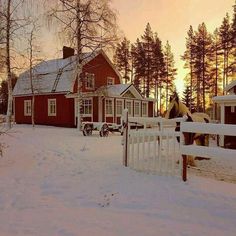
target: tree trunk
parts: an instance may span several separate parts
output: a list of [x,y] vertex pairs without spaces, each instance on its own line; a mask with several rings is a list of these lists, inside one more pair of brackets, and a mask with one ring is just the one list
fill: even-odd
[[77,60],[76,67],[76,71],[75,76],[77,76],[78,85],[77,88],[77,125],[77,129],[80,130],[81,130],[81,116],[80,112],[81,94],[81,80],[80,76],[82,71],[81,61],[82,63],[82,56],[81,37],[81,31],[80,24],[81,26],[80,11],[80,0],[77,0],[76,13],[77,34],[77,53],[76,62]]
[[10,12],[11,4],[11,0],[8,0],[7,12],[7,16],[6,35],[6,62],[7,72],[8,90],[8,100],[7,115],[6,119],[7,125],[10,130],[11,126],[12,108],[13,101],[12,94],[12,85],[11,70],[10,51],[10,32],[11,24],[10,20],[11,16]]

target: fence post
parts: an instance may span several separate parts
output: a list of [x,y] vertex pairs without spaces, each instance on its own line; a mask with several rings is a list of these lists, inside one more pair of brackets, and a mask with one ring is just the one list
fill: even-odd
[[128,109],[125,109],[123,112],[123,138],[124,142],[123,155],[123,165],[127,167],[128,165],[128,147],[129,143],[127,142],[129,142],[128,135],[129,135],[128,132],[129,127],[128,122]]
[[[181,153],[182,157],[182,179],[185,183],[187,180],[187,157],[186,155],[182,155],[182,151]],[[185,142],[183,133],[181,129],[181,127],[183,123],[183,121],[181,121],[180,124],[180,152],[181,150],[183,145],[185,145]]]

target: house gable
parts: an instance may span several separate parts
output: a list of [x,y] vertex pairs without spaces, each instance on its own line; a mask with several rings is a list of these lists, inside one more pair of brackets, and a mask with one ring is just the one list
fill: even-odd
[[122,97],[129,98],[135,98],[135,96],[129,89],[128,91],[124,93]]
[[131,84],[126,90],[121,93],[121,96],[124,97],[134,98],[139,99],[143,99],[142,95],[140,94],[138,90],[137,90],[133,84]]
[[[104,53],[100,53],[90,61],[83,66],[82,77],[83,79],[82,92],[89,92],[97,90],[99,87],[106,86],[107,84],[107,79],[109,78],[113,78],[114,80],[114,84],[119,84],[121,83],[121,79],[119,75],[114,68],[108,60],[104,55]],[[86,80],[85,82],[86,74],[90,74],[94,75],[94,88],[92,89],[87,89],[85,85],[86,85]]]

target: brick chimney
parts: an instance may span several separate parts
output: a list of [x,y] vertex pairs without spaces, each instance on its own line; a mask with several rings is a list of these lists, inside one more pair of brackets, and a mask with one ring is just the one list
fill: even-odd
[[63,46],[63,59],[65,59],[74,55],[74,49],[66,46]]

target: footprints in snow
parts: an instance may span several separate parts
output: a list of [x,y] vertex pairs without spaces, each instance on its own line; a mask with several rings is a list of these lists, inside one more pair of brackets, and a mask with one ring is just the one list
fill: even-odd
[[118,192],[114,192],[116,193],[106,194],[103,196],[103,200],[99,203],[97,204],[101,207],[106,207],[110,206],[111,202],[111,201],[115,196],[116,194],[117,196]]

